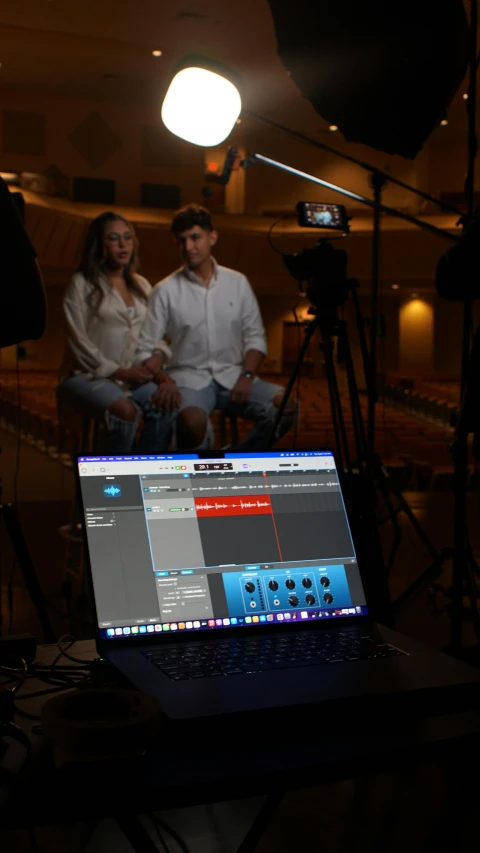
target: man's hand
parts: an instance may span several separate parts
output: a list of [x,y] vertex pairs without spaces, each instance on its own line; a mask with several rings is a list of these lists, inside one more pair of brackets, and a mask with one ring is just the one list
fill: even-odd
[[230,393],[230,399],[232,403],[243,403],[248,401],[252,390],[253,383],[253,379],[241,375],[232,389]]
[[169,377],[163,372],[158,389],[152,396],[151,401],[154,408],[169,412],[173,411],[179,407],[181,402],[181,394],[174,380]]
[[124,383],[130,387],[136,387],[145,383],[152,381],[154,377],[153,371],[144,365],[137,365],[129,369],[119,368],[113,376],[113,378]]
[[161,377],[165,375],[163,371],[163,367],[165,362],[163,356],[159,354],[154,355],[142,362],[142,365],[146,368],[150,370],[154,379],[158,383],[162,381]]

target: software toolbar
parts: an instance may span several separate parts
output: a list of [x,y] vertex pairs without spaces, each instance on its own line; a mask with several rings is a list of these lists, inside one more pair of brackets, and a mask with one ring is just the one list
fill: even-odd
[[263,471],[289,471],[335,470],[333,455],[327,452],[281,452],[279,453],[265,453],[260,457],[256,454],[226,454],[225,458],[201,460],[197,454],[189,454],[172,456],[80,457],[78,461],[80,476],[97,476],[101,474],[109,474],[113,475],[158,473],[162,475],[176,473],[196,474],[200,473],[209,474]]

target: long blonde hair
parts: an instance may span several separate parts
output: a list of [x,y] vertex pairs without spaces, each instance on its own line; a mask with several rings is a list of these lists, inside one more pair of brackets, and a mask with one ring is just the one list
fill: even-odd
[[100,278],[106,274],[106,262],[103,244],[106,224],[120,220],[132,231],[134,239],[134,248],[130,259],[124,270],[125,281],[127,286],[139,299],[146,301],[147,297],[135,274],[138,267],[138,241],[132,225],[121,215],[111,211],[103,213],[91,222],[87,234],[78,270],[93,287],[92,298],[98,296],[97,309],[102,301],[102,290],[100,284]]

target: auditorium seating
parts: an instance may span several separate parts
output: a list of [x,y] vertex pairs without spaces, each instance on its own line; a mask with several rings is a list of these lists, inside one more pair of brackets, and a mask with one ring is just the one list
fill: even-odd
[[[438,383],[415,383],[415,387],[406,388],[395,382],[388,382],[382,399],[377,408],[376,449],[385,464],[410,470],[415,483],[428,479],[428,472],[445,469],[451,465],[448,449],[451,439],[451,426],[457,410],[458,385]],[[72,457],[80,447],[82,428],[81,422],[77,431],[59,422],[56,403],[56,373],[22,371],[20,375],[20,398],[17,392],[17,382],[15,372],[0,372],[1,401],[0,416],[2,426],[15,433],[20,429],[22,439],[65,464],[71,464]],[[303,377],[300,386],[300,415],[297,430],[297,447],[335,446],[334,431],[330,411],[328,388],[325,380]],[[347,391],[342,391],[341,396],[344,409],[346,431],[354,458],[354,436]],[[224,428],[216,412],[214,419],[217,446],[222,446],[225,440]],[[239,418],[238,424],[239,438],[243,438],[251,426]],[[287,447],[293,442],[291,433],[281,439],[280,446]],[[362,411],[366,419],[367,401],[365,396],[361,396]]]
[[458,416],[459,406],[459,383],[449,382],[416,380],[412,381],[390,380],[384,385],[383,394],[385,400],[396,407],[449,429],[454,428]]

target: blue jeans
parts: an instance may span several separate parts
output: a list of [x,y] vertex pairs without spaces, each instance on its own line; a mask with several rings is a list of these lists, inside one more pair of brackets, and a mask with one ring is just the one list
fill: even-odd
[[[140,417],[143,421],[143,428],[137,446],[137,452],[146,454],[163,453],[168,449],[174,421],[174,414],[161,412],[151,406],[151,396],[157,389],[157,385],[151,381],[131,390],[123,389],[110,379],[97,379],[78,374],[68,377],[62,381],[57,390],[57,396],[60,420],[65,407],[72,409],[81,415],[101,422],[106,427],[102,448],[97,451],[112,455],[132,452],[135,441]],[[119,399],[127,399],[134,405],[137,415],[132,422],[120,418],[108,411],[111,404]]]
[[[244,439],[237,445],[236,450],[262,450],[268,448],[271,441],[273,429],[278,410],[273,401],[274,397],[284,391],[282,387],[257,378],[254,382],[249,399],[243,403],[232,403],[230,399],[230,390],[223,387],[216,380],[212,380],[209,385],[199,390],[183,387],[178,387],[182,398],[179,412],[191,407],[199,408],[209,417],[214,409],[220,409],[228,415],[233,415],[254,422],[254,426]],[[293,425],[296,415],[296,408],[287,408],[284,413],[276,431],[275,440],[283,436]],[[213,429],[210,421],[208,421],[206,433],[202,443],[195,449],[210,449],[213,445]]]

